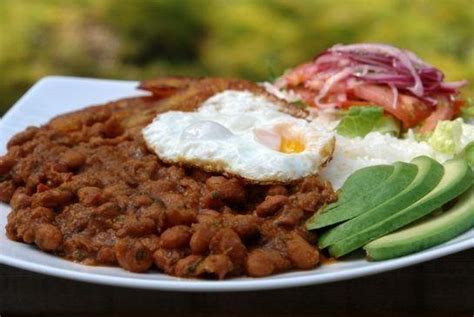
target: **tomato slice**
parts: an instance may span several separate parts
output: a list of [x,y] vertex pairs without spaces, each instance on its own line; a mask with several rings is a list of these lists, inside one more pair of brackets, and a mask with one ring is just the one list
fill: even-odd
[[409,128],[418,124],[430,115],[432,111],[432,108],[418,99],[414,97],[402,94],[398,94],[397,103],[393,106],[393,100],[394,96],[391,88],[377,85],[365,84],[354,87],[353,93],[356,97],[367,101],[373,104],[380,105],[389,113],[401,121],[402,121],[404,128]]
[[420,132],[424,133],[429,132],[435,129],[437,125],[438,122],[444,120],[449,120],[453,118],[455,111],[451,104],[442,104],[438,106],[437,107],[437,108],[423,123],[420,129]]
[[453,105],[453,116],[459,116],[459,115],[461,112],[462,107],[466,104],[466,101],[461,99],[455,99]]

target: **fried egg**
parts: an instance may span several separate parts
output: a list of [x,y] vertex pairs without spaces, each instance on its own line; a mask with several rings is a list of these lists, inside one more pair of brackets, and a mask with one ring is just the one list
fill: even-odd
[[169,163],[176,163],[200,167],[208,171],[235,175],[256,183],[285,183],[318,173],[325,162],[329,160],[333,152],[335,140],[333,133],[318,125],[280,111],[281,107],[267,98],[247,91],[238,91],[228,90],[208,98],[195,112],[170,111],[159,115],[141,131],[148,147],[162,160]]

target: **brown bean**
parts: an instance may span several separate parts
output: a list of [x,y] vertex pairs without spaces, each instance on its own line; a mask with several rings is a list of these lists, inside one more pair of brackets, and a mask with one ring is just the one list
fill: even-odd
[[208,192],[202,196],[200,200],[200,205],[202,208],[211,209],[220,209],[223,205],[224,207],[224,203],[220,198],[220,197],[217,192]]
[[228,221],[228,225],[238,234],[241,239],[247,239],[257,237],[259,234],[259,222],[259,218],[253,215],[232,215]]
[[167,209],[166,212],[166,222],[169,227],[177,225],[189,225],[195,222],[196,222],[196,214],[194,210],[190,209],[181,209],[173,208],[171,209]]
[[71,201],[73,197],[72,193],[68,191],[65,191],[57,189],[54,189],[43,192],[34,194],[32,201],[32,207],[42,206],[49,208],[54,208],[65,204]]
[[[87,132],[88,137],[92,140],[101,141],[101,137],[104,136],[104,123],[100,122],[96,122],[91,125],[89,129],[86,130]],[[98,138],[93,138],[96,137]]]
[[32,208],[29,213],[29,216],[32,221],[37,223],[42,222],[49,222],[53,221],[55,215],[53,211],[51,209],[43,207],[35,207],[37,208]]
[[168,193],[161,193],[159,197],[159,198],[164,204],[167,208],[168,209],[172,209],[185,208],[184,200],[184,196],[181,194],[172,192]]
[[63,249],[66,256],[74,261],[81,262],[87,261],[91,255],[96,252],[96,244],[92,241],[90,237],[82,234],[75,234],[69,238],[63,237],[64,241],[63,242]]
[[105,201],[104,196],[101,189],[97,187],[88,186],[86,187],[80,188],[77,193],[79,200],[83,205],[88,206],[94,206],[99,205]]
[[220,217],[221,213],[218,212],[218,211],[211,209],[202,209],[199,211],[198,218],[200,222],[201,220],[201,218],[206,219],[216,219]]
[[224,279],[227,274],[233,270],[233,264],[227,255],[223,255],[219,254],[220,255],[209,255],[199,264],[196,272],[198,276],[199,276],[205,273],[207,277],[214,276],[221,280]]
[[303,218],[304,214],[302,210],[300,208],[288,206],[285,206],[282,212],[275,221],[275,224],[279,226],[288,227],[293,227],[299,224],[300,220]]
[[209,244],[217,229],[212,226],[204,225],[199,225],[194,233],[191,238],[190,242],[190,246],[192,254],[201,255],[207,253],[209,248]]
[[181,277],[189,277],[196,276],[198,272],[197,271],[199,264],[203,261],[203,257],[202,256],[194,255],[190,255],[177,261],[174,272],[176,276]]
[[271,216],[277,212],[284,205],[288,202],[288,197],[286,196],[280,195],[276,195],[274,196],[267,196],[265,200],[257,206],[256,210],[256,214],[261,217],[266,217]]
[[5,180],[7,181],[0,182],[0,201],[7,203],[10,201],[16,189],[16,186],[14,182],[10,180]]
[[162,199],[163,195],[163,193],[167,193],[172,192],[176,189],[177,185],[176,182],[170,180],[164,179],[158,179],[160,180],[153,181],[149,181],[145,183],[142,185],[143,191],[147,193],[153,198],[157,199]]
[[[35,239],[35,225],[33,224],[24,224],[16,226],[16,235],[14,239],[15,240],[21,241],[21,240],[26,243],[33,243]],[[7,231],[10,238],[11,236],[11,231],[7,226]]]
[[97,256],[96,258],[98,263],[103,264],[113,264],[117,262],[117,261],[114,249],[112,247],[104,246],[106,247],[102,247],[97,254]]
[[123,195],[130,196],[133,192],[133,191],[130,187],[123,183],[112,183],[114,184],[110,184],[103,189],[104,194],[108,196],[114,196]]
[[298,193],[294,196],[295,202],[295,204],[305,211],[313,213],[319,208],[321,200],[320,193],[316,191],[311,191],[313,192],[302,193]]
[[174,274],[174,270],[176,262],[185,256],[185,254],[182,250],[170,249],[157,249],[153,254],[154,262],[156,266],[167,274]]
[[186,176],[186,172],[184,168],[179,166],[174,165],[169,167],[168,167],[166,171],[169,178],[169,179],[178,181]]
[[8,173],[12,169],[15,164],[15,160],[12,156],[8,155],[4,155],[6,156],[0,156],[0,175],[4,175]]
[[21,145],[33,139],[39,130],[39,128],[35,127],[28,127],[27,129],[14,135],[7,144],[8,149],[13,146],[17,145]]
[[277,251],[272,249],[268,249],[258,248],[249,253],[246,263],[246,268],[248,275],[255,277],[261,277],[270,275],[289,268],[290,265],[288,261],[283,257],[281,253]]
[[298,187],[300,192],[305,192],[316,191],[320,188],[322,184],[320,180],[316,177],[312,176],[308,176],[310,177],[306,177],[299,183]]
[[62,243],[62,234],[60,230],[55,226],[51,224],[39,224],[35,229],[35,244],[41,249],[45,251],[53,251],[59,248]]
[[231,229],[225,228],[219,230],[210,241],[210,249],[212,254],[224,254],[228,255],[232,262],[238,266],[242,265],[245,261],[247,253],[246,247],[243,244],[236,232]]
[[36,186],[36,191],[39,193],[44,192],[50,189],[50,187],[44,184],[40,183]]
[[27,207],[27,208],[16,210],[8,216],[9,222],[7,226],[7,234],[15,240],[22,240],[27,243],[33,243],[35,239],[35,231],[38,224],[51,223],[54,219],[54,212],[50,209],[42,207],[31,208]]
[[71,169],[75,169],[81,166],[85,163],[87,158],[85,154],[79,151],[79,150],[70,149],[65,152],[62,155],[59,161],[60,163],[65,165],[67,168]]
[[124,237],[127,235],[136,236],[134,237],[144,236],[153,233],[156,229],[156,225],[154,220],[150,218],[144,217],[138,217],[132,214],[125,217],[125,219],[123,223],[123,227],[116,233],[120,237]]
[[143,272],[148,270],[152,264],[153,260],[152,255],[149,249],[144,246],[139,240],[124,239],[118,241],[115,246],[115,251],[116,257],[120,266],[129,271],[134,272]]
[[97,217],[110,218],[116,217],[117,215],[121,214],[121,210],[120,206],[116,203],[112,202],[107,202],[95,208],[89,209],[93,212],[90,214]]
[[146,206],[150,206],[153,202],[153,201],[149,196],[145,195],[138,195],[133,197],[133,200],[136,205],[141,207]]
[[150,234],[140,238],[140,240],[145,247],[148,248],[153,254],[159,247],[160,249],[160,239],[157,235],[153,234]]
[[177,249],[182,248],[188,246],[191,238],[191,232],[189,226],[180,225],[179,226],[175,226],[168,229],[163,232],[160,238],[161,240],[161,246],[165,248],[172,249]]
[[109,138],[113,138],[119,136],[123,133],[124,130],[120,123],[120,121],[115,118],[112,115],[105,123],[103,130],[104,135]]
[[236,203],[241,202],[245,200],[246,194],[244,186],[236,179],[234,178],[229,179],[222,176],[214,176],[206,179],[206,184],[212,196],[216,196],[217,198],[230,203]]
[[31,196],[27,195],[24,188],[18,188],[13,195],[10,201],[10,205],[11,205],[13,209],[20,209],[25,208],[30,206],[32,200]]
[[144,218],[149,218],[154,220],[157,232],[161,232],[165,230],[166,228],[166,217],[165,208],[162,204],[156,203],[152,203],[150,206],[142,208],[141,211],[141,216]]
[[89,126],[90,126],[97,122],[104,122],[110,118],[111,114],[110,110],[108,109],[103,109],[97,108],[99,109],[95,109],[95,111],[87,113],[81,117],[83,123]]
[[291,261],[296,268],[301,269],[309,269],[314,268],[318,264],[319,260],[319,253],[316,248],[312,246],[305,240],[297,234],[293,234],[291,238],[287,241],[288,255]]

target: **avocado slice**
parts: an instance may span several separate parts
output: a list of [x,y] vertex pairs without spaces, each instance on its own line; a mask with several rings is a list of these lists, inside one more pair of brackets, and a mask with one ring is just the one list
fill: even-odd
[[368,258],[372,260],[383,260],[402,256],[420,251],[445,242],[465,232],[474,226],[474,186],[463,194],[462,194],[455,205],[448,210],[434,217],[427,219],[422,222],[388,235],[382,237],[367,244],[364,248],[367,253]]
[[[367,243],[388,233],[392,232],[409,224],[425,216],[460,195],[471,187],[473,180],[473,173],[467,163],[464,159],[453,159],[444,164],[445,172],[441,180],[435,188],[419,200],[407,207],[395,213],[389,214],[382,210],[378,211],[383,214],[383,218],[361,219],[356,226],[352,225],[353,229],[355,227],[362,229],[355,231],[350,231],[356,234],[347,234],[344,239],[332,245],[329,249],[330,254],[335,257],[339,257],[367,244]],[[356,221],[369,214],[367,213],[356,219]]]
[[357,170],[348,177],[339,191],[338,199],[337,201],[326,206],[322,212],[328,211],[362,195],[365,195],[379,187],[383,181],[390,177],[394,169],[393,165],[374,165]]
[[401,162],[396,162],[393,166],[393,172],[386,180],[379,184],[374,184],[369,174],[365,181],[378,186],[370,191],[365,193],[361,192],[358,197],[354,198],[348,203],[342,204],[323,213],[317,213],[307,221],[307,229],[315,229],[320,228],[341,222],[355,217],[379,205],[398,194],[403,190],[413,181],[417,174],[418,170],[417,166],[413,164]]
[[337,226],[322,234],[319,240],[319,248],[325,248],[338,242],[361,232],[370,226],[379,222],[409,206],[430,192],[440,181],[444,173],[444,169],[442,165],[436,161],[426,156],[421,156],[412,160],[412,163],[418,166],[418,172],[412,182],[402,191],[391,198],[367,211],[359,216]]

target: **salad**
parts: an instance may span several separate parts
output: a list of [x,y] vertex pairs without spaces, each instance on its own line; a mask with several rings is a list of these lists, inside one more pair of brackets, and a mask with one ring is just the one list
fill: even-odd
[[362,44],[342,45],[338,44],[319,54],[311,61],[302,64],[286,72],[274,82],[264,84],[268,91],[295,104],[305,107],[311,112],[314,120],[337,132],[337,146],[332,162],[322,174],[333,183],[335,188],[340,188],[347,177],[355,171],[366,166],[403,161],[409,161],[420,155],[426,155],[442,162],[454,157],[462,155],[472,157],[472,147],[467,147],[474,139],[474,103],[471,99],[463,97],[459,89],[467,84],[466,80],[446,82],[442,71],[424,61],[414,53],[385,44]]
[[337,45],[321,53],[312,61],[299,66],[285,74],[276,81],[275,86],[280,89],[292,90],[307,104],[320,109],[346,109],[350,107],[360,105],[364,106],[373,105],[383,107],[384,111],[400,121],[406,129],[420,125],[420,130],[425,132],[432,131],[440,120],[450,120],[458,116],[465,103],[463,99],[459,98],[459,88],[467,84],[466,80],[455,82],[444,82],[444,73],[425,62],[411,52],[383,44],[355,44],[353,45]]
[[410,254],[445,242],[474,227],[474,124],[474,103],[462,96],[459,89],[468,83],[464,81],[446,82],[443,73],[411,52],[384,44],[355,44],[350,45],[337,45],[316,56],[313,60],[288,71],[274,82],[263,84],[269,92],[308,109],[312,122],[334,131],[336,138],[335,152],[332,159],[321,173],[338,191],[338,200],[319,209],[306,223],[308,230],[318,230],[319,247],[336,259],[363,247],[369,259],[382,260]]

